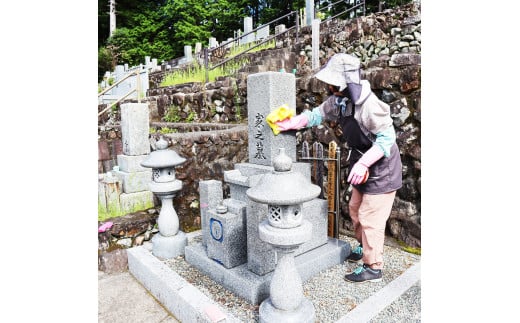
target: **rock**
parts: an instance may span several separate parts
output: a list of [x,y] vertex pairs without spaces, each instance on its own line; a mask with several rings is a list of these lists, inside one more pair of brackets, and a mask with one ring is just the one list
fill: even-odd
[[114,224],[108,231],[114,236],[118,238],[133,238],[147,231],[150,227],[155,225],[158,214],[150,214],[146,211],[142,211],[111,219]]
[[98,257],[98,268],[99,270],[109,274],[114,273],[123,272],[128,269],[128,262],[127,253],[125,249],[119,249],[109,252],[102,252]]

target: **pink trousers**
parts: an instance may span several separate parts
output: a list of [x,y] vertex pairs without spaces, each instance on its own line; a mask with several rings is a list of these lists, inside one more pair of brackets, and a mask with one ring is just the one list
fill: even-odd
[[374,269],[382,269],[384,265],[383,262],[383,251],[385,235],[385,227],[391,211],[396,191],[382,194],[363,194],[353,187],[349,205],[349,211],[353,224],[356,239],[363,246],[363,262]]

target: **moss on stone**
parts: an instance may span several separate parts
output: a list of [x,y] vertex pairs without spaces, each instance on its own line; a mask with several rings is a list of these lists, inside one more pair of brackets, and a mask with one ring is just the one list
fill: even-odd
[[421,248],[416,248],[409,246],[404,242],[400,240],[397,240],[397,243],[401,246],[403,250],[409,253],[415,254],[417,255],[421,255]]

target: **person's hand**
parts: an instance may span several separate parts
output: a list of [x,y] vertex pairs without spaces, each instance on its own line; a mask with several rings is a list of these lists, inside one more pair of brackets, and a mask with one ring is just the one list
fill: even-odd
[[290,109],[288,105],[287,104],[283,104],[283,105],[277,108],[270,112],[266,118],[266,120],[268,124],[271,128],[274,134],[277,135],[279,134],[280,130],[279,126],[276,123],[290,118],[294,116],[294,110]]
[[368,168],[384,156],[384,152],[378,145],[374,144],[371,148],[364,153],[357,163],[355,163],[347,179],[348,182],[355,185],[364,183],[367,181],[369,173]]
[[296,130],[300,129],[304,127],[308,124],[308,119],[306,115],[305,114],[301,114],[281,121],[276,122],[277,127],[279,131]]
[[352,168],[352,169],[347,180],[349,182],[354,185],[361,184],[365,183],[368,178],[368,167],[359,162],[357,162]]

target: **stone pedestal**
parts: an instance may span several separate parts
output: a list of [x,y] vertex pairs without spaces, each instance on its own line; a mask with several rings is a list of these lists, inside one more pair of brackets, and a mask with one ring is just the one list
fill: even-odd
[[315,310],[313,306],[312,302],[305,298],[302,301],[296,309],[292,311],[286,311],[276,308],[272,303],[270,297],[260,304],[259,311],[260,315],[259,320],[260,323],[272,323],[276,322],[293,323],[311,323],[315,322]]
[[176,235],[170,236],[164,236],[160,234],[156,234],[152,239],[152,252],[154,256],[168,259],[176,257],[180,255],[184,255],[184,251],[187,244],[187,237],[185,233],[179,230]]

